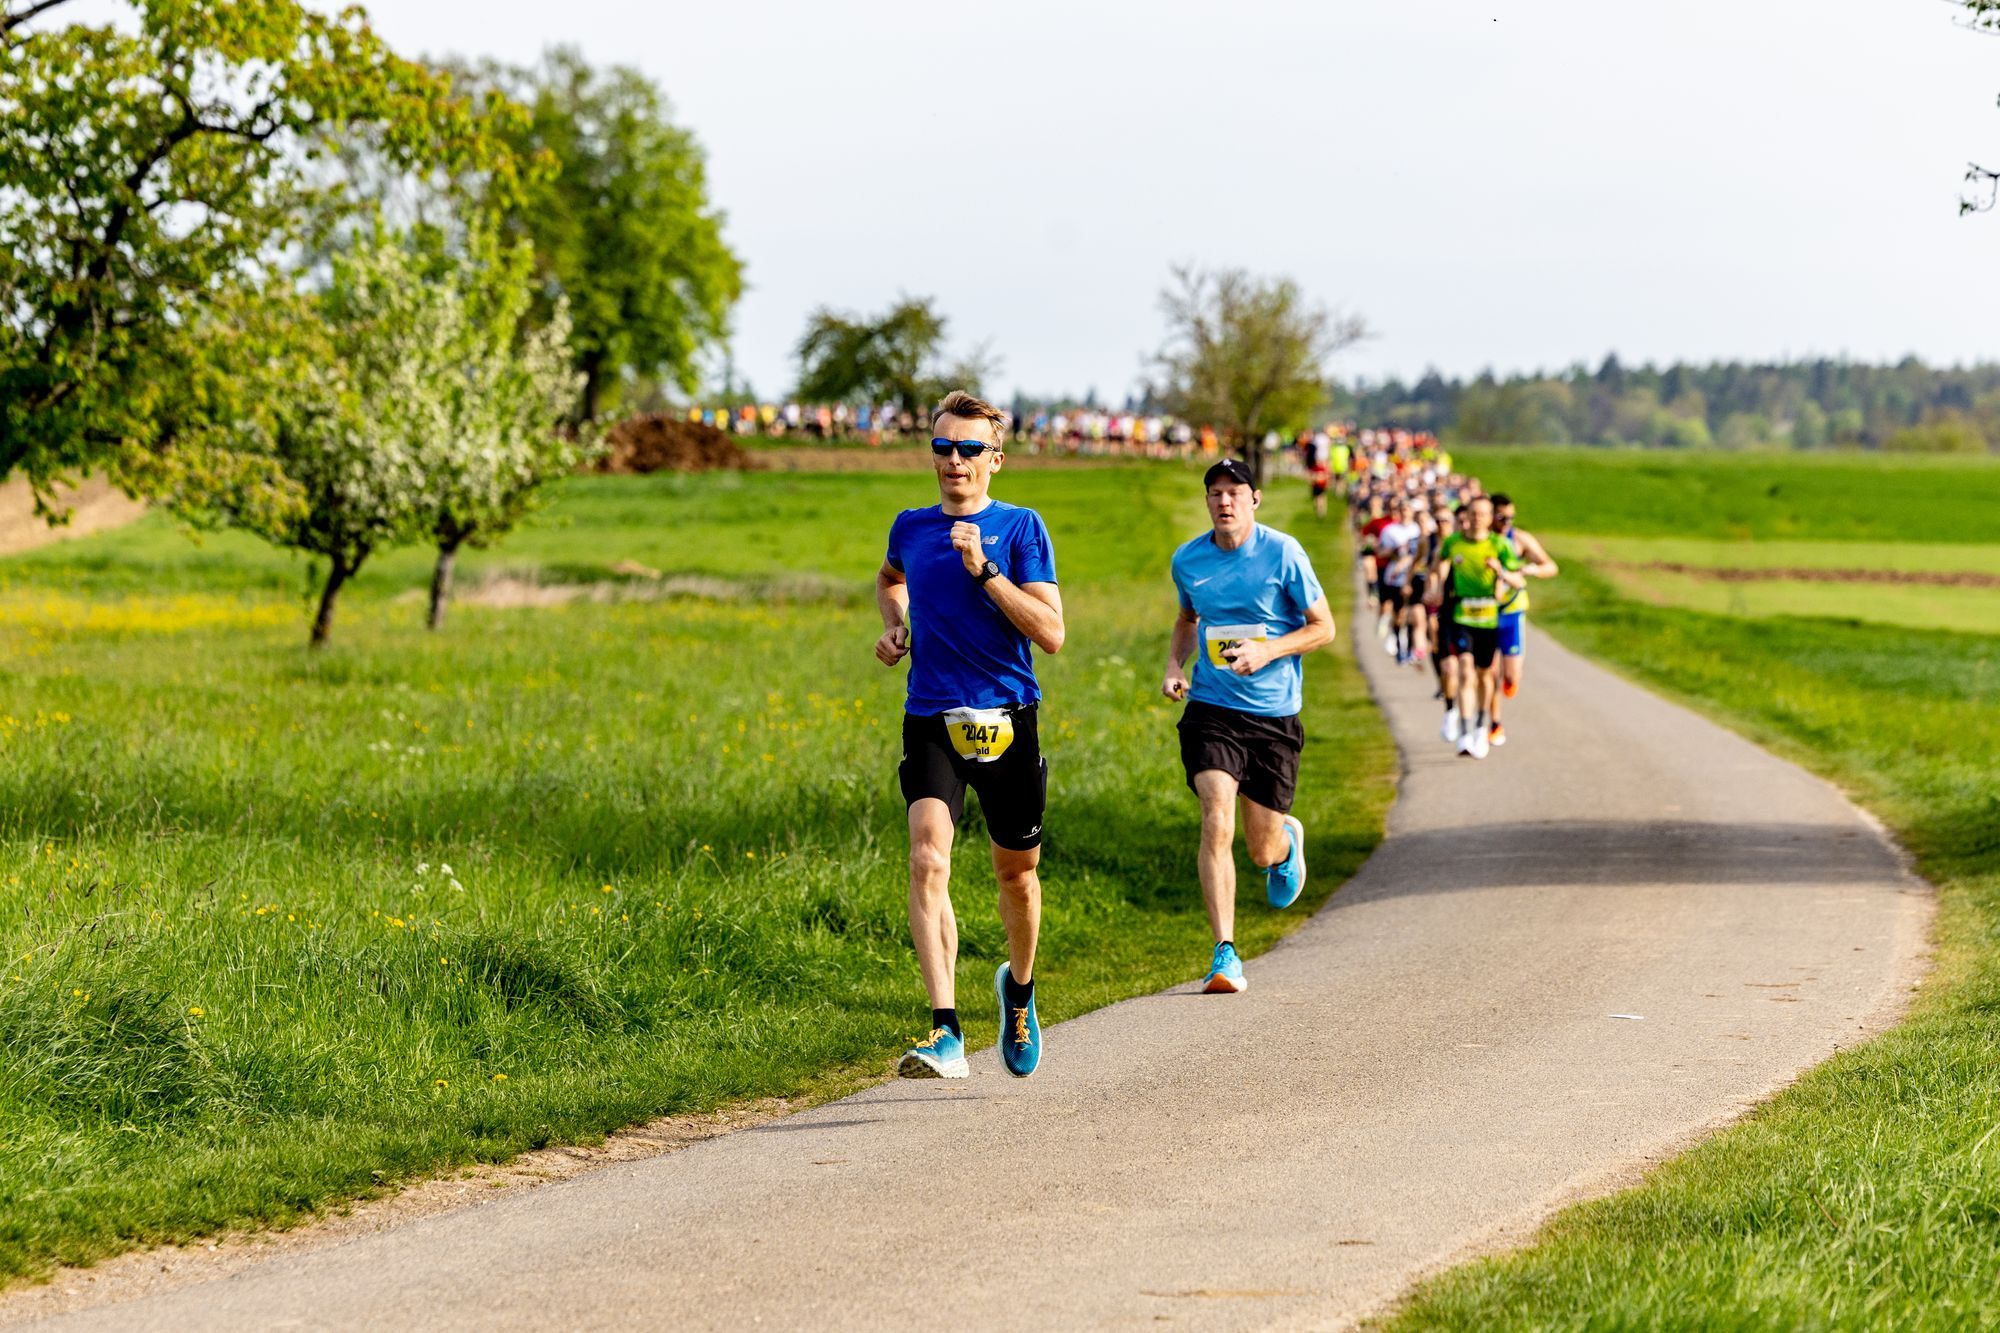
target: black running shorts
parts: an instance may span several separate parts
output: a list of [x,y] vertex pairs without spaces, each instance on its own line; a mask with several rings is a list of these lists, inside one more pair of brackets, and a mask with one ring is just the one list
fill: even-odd
[[1484,670],[1493,664],[1498,648],[1498,626],[1484,627],[1474,627],[1461,625],[1453,622],[1450,632],[1450,644],[1452,653],[1472,656],[1476,668]]
[[1193,790],[1197,773],[1216,769],[1235,777],[1241,794],[1259,805],[1286,814],[1293,804],[1304,734],[1299,716],[1269,717],[1190,700],[1177,726],[1187,784]]
[[1006,751],[994,759],[982,761],[962,757],[953,746],[944,715],[905,715],[903,730],[903,757],[899,770],[900,787],[907,806],[927,797],[943,800],[948,806],[955,826],[963,819],[965,791],[969,785],[978,796],[990,840],[1001,848],[1025,852],[1041,843],[1047,791],[1047,764],[1039,749],[1036,704],[1007,708],[1014,736]]

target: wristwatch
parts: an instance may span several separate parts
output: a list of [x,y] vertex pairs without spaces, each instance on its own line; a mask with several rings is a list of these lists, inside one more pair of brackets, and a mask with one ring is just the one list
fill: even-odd
[[979,574],[975,576],[976,584],[983,586],[991,580],[1001,575],[1001,568],[991,559],[985,561]]

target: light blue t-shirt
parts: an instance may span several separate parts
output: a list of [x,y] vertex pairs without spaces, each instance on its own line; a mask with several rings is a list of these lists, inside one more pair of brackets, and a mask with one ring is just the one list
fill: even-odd
[[1249,539],[1233,552],[1220,549],[1208,532],[1178,547],[1170,567],[1182,609],[1199,617],[1190,699],[1261,716],[1290,717],[1302,708],[1302,661],[1296,654],[1276,660],[1247,678],[1232,673],[1221,654],[1226,647],[1244,639],[1275,639],[1304,626],[1306,611],[1324,595],[1304,548],[1293,537],[1257,523]]

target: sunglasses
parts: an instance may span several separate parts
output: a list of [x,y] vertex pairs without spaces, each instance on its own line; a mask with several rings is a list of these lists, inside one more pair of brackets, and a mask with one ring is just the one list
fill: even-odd
[[940,457],[946,456],[955,450],[961,458],[970,460],[976,458],[989,449],[997,450],[997,446],[974,440],[953,441],[938,436],[930,442],[934,455]]

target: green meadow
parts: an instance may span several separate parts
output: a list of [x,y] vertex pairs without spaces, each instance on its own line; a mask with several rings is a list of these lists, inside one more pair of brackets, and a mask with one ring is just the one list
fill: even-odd
[[[461,597],[441,635],[422,629],[423,551],[373,561],[343,598],[328,650],[304,648],[314,577],[306,564],[234,536],[193,540],[162,518],[0,562],[0,1279],[235,1226],[283,1225],[411,1177],[761,1095],[825,1097],[878,1077],[929,1023],[904,923],[904,813],[893,781],[903,678],[875,663],[871,580],[893,512],[936,500],[920,460],[905,474],[576,478],[525,531],[462,562]],[[1051,782],[1039,988],[1047,1021],[1199,976],[1209,952],[1193,867],[1197,822],[1157,683],[1173,609],[1166,554],[1205,523],[1195,475],[1174,466],[1005,473],[995,493],[1042,509],[1054,534],[1070,626],[1066,648],[1042,664]],[[1304,918],[1374,846],[1391,792],[1394,755],[1348,654],[1334,650],[1311,660],[1302,805],[1314,871],[1306,900],[1285,915],[1246,906],[1239,939],[1258,952]],[[990,1044],[995,1020],[978,1001],[1004,949],[975,802],[955,865],[969,1038]],[[1331,567],[1341,559],[1334,535],[1287,495],[1272,508]]]
[[[1470,463],[1490,486],[1515,494],[1528,527],[1575,535],[1554,543],[1564,577],[1536,588],[1536,621],[1562,640],[1836,781],[1887,822],[1939,890],[1935,968],[1901,1027],[1818,1068],[1734,1127],[1658,1170],[1639,1188],[1562,1212],[1526,1250],[1453,1270],[1421,1287],[1387,1323],[1398,1329],[1967,1329],[2000,1322],[2000,860],[2000,627],[1953,613],[1915,627],[1876,623],[1864,605],[1789,603],[1703,610],[1652,604],[1591,558],[1680,537],[1728,541],[1731,566],[1754,567],[1919,568],[1935,547],[1880,545],[1882,515],[1921,515],[1907,541],[1956,543],[1944,568],[1992,568],[1993,547],[1977,550],[2000,478],[1989,462],[1638,456],[1554,451],[1481,451]],[[1879,585],[1833,585],[1863,595]]]

